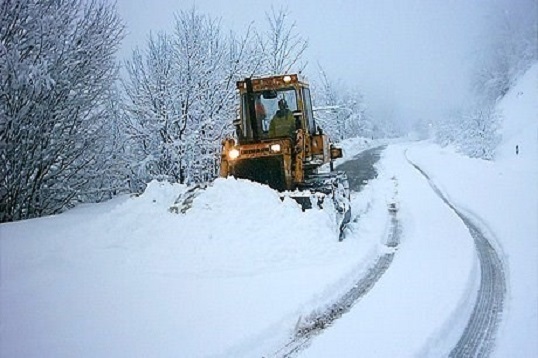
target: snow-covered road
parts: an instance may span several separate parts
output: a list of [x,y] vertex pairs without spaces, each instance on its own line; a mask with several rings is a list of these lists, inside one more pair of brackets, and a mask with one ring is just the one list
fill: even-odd
[[[307,347],[315,336],[323,333],[324,329],[331,325],[350,310],[355,304],[359,300],[371,290],[389,267],[393,259],[400,241],[401,229],[396,210],[391,210],[386,213],[390,216],[390,223],[385,231],[384,237],[382,241],[386,247],[385,252],[380,254],[366,272],[362,272],[355,280],[354,285],[334,302],[321,311],[315,311],[296,325],[294,334],[287,343],[272,355],[280,357],[291,357],[297,354]],[[340,165],[335,169],[346,171],[350,180],[350,188],[356,196],[365,184],[377,177],[377,172],[374,166],[379,159],[384,146],[366,150],[358,154],[353,158]],[[361,219],[359,214],[353,214],[353,222],[358,223]],[[389,204],[395,204],[393,199]],[[350,234],[348,229],[346,234]]]
[[418,353],[426,355],[447,355],[460,338],[471,314],[476,292],[480,282],[478,261],[471,236],[459,217],[436,194],[422,175],[406,161],[405,154],[408,145],[394,145],[388,147],[379,166],[379,180],[389,180],[395,183],[395,191],[384,198],[387,204],[393,198],[398,201],[399,209],[397,214],[402,228],[401,242],[395,254],[392,264],[370,292],[347,314],[314,340],[310,348],[302,352],[301,356],[312,357],[332,355],[337,351],[340,357],[370,356],[414,356]]
[[[422,351],[426,355],[438,355],[455,357],[480,356],[487,356],[491,352],[503,309],[504,296],[506,291],[504,272],[501,260],[483,232],[473,221],[459,211],[446,198],[423,170],[411,161],[405,155],[407,163],[418,171],[428,182],[431,188],[437,195],[461,220],[474,240],[480,263],[480,283],[473,311],[458,340],[451,350],[445,337],[447,331],[441,332],[441,336],[429,340],[443,343],[436,343]],[[331,308],[328,314],[322,315],[316,319],[305,338],[301,330],[296,341],[302,342],[299,348],[288,344],[285,348],[293,347],[288,353],[295,353],[306,346],[313,333],[318,334],[330,324],[340,324],[332,321],[348,312],[352,305],[366,294],[377,282],[393,260],[396,251],[380,256],[375,266],[367,275],[357,282],[356,289],[342,298],[343,304]],[[468,314],[472,300],[463,298],[461,302],[461,307],[448,317],[446,325],[448,331],[452,331],[454,338],[464,322],[463,317]],[[396,241],[387,243],[388,247],[392,245],[396,248],[399,241],[399,227],[398,214],[394,213],[391,230],[396,233]],[[347,345],[347,339],[333,346],[333,351],[341,352],[341,347]],[[353,165],[361,165],[361,162],[348,161],[347,166],[348,172],[354,173]],[[321,355],[330,353],[329,344],[324,344],[324,351]],[[365,344],[358,350],[353,350],[351,356],[364,351]],[[397,344],[400,355],[406,355],[402,349],[401,344]],[[381,352],[376,349],[376,353],[383,355],[390,352]],[[450,322],[457,322],[452,328]],[[414,350],[410,350],[409,355],[413,355]],[[306,352],[305,356],[309,356],[312,352]],[[410,185],[410,182],[404,182],[403,185]],[[281,356],[291,356],[291,354],[284,354]],[[356,294],[358,290],[362,294]]]
[[461,219],[468,229],[475,242],[476,249],[480,260],[481,275],[480,286],[473,312],[461,337],[457,344],[450,353],[450,357],[488,356],[491,352],[503,310],[506,291],[506,279],[502,261],[484,231],[480,226],[454,206],[431,180],[425,171],[408,159],[408,162],[416,168],[429,182],[431,187],[437,194]]

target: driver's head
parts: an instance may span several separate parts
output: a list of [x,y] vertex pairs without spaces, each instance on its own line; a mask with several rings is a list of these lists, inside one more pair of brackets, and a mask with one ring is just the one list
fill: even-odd
[[280,110],[283,110],[288,108],[288,106],[286,100],[283,98],[281,98],[278,102],[278,106]]

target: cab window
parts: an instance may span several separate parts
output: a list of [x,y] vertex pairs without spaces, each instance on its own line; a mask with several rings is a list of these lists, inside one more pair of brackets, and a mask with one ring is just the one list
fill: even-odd
[[316,131],[315,121],[313,116],[311,100],[310,92],[308,88],[303,88],[304,113],[306,122],[308,127],[309,133],[313,135]]
[[[292,87],[290,88],[276,90],[258,91],[253,93],[257,127],[259,136],[263,139],[268,138],[270,125],[271,121],[274,117],[278,109],[278,101],[284,98],[290,111],[295,112],[298,108],[296,90]],[[248,139],[252,139],[253,135],[249,118],[247,95],[243,94],[241,97],[241,104],[243,131],[243,136]]]

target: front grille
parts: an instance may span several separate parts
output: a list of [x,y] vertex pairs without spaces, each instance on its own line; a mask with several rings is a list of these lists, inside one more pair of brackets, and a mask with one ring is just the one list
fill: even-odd
[[286,190],[284,167],[283,161],[283,157],[281,156],[262,157],[250,159],[240,160],[234,164],[233,173],[233,177],[247,179],[260,183],[265,184],[276,190],[282,191]]
[[267,147],[261,147],[249,149],[240,148],[242,149],[240,151],[241,155],[261,154],[268,154],[270,153],[270,149],[268,145]]

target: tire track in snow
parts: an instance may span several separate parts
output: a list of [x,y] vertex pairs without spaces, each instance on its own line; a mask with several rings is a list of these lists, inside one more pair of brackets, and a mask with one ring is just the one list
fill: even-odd
[[[320,333],[343,315],[351,310],[352,306],[356,303],[370,291],[390,266],[400,241],[401,229],[396,210],[390,211],[390,223],[387,228],[387,233],[385,239],[386,248],[384,253],[378,257],[366,272],[356,279],[355,284],[339,298],[323,310],[313,312],[307,317],[298,322],[293,336],[287,344],[271,355],[275,357],[293,357],[309,346],[311,339]],[[341,170],[347,172],[350,182],[350,189],[355,192],[360,192],[366,182],[377,177],[377,171],[373,165],[380,159],[380,154],[387,146],[381,146],[363,151],[350,160],[336,167],[336,170]],[[358,221],[360,216],[358,215],[350,221]]]
[[407,161],[426,178],[434,191],[461,219],[468,229],[474,240],[480,263],[481,277],[479,290],[471,316],[460,339],[450,353],[449,357],[481,357],[488,356],[492,351],[495,341],[495,337],[502,314],[506,291],[506,281],[502,262],[497,253],[477,224],[472,221],[469,217],[461,213],[443,194],[424,171],[406,157]]
[[388,233],[385,244],[387,248],[386,252],[382,255],[378,257],[374,264],[369,268],[365,274],[358,278],[353,287],[349,290],[336,301],[321,312],[313,312],[312,314],[297,325],[293,338],[283,347],[273,354],[274,357],[293,357],[309,346],[311,339],[327,328],[336,320],[346,313],[349,312],[353,305],[369,292],[386,271],[392,262],[396,251],[400,241],[401,229],[399,221],[396,213],[391,213],[390,227]]

